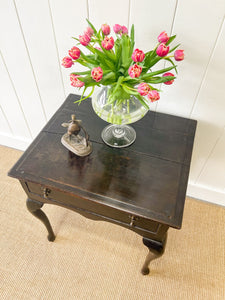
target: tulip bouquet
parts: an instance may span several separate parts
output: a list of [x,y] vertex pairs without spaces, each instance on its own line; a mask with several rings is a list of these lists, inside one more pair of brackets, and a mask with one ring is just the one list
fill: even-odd
[[[110,36],[111,30],[110,26],[104,23],[98,32],[95,27],[87,20],[89,27],[85,30],[84,34],[74,39],[78,41],[77,46],[72,47],[68,52],[69,56],[63,58],[62,65],[67,68],[71,67],[75,64],[80,64],[88,69],[81,72],[74,72],[70,74],[71,85],[79,88],[84,87],[83,93],[79,102],[91,96],[96,86],[108,86],[108,104],[117,105],[128,99],[133,95],[140,101],[142,105],[149,109],[149,102],[153,102],[159,100],[160,96],[159,94],[160,90],[155,87],[156,84],[165,83],[163,84],[171,85],[176,77],[170,72],[173,68],[177,74],[176,66],[173,60],[180,61],[184,59],[184,50],[176,50],[179,45],[170,48],[170,44],[172,43],[176,36],[169,37],[164,30],[158,37],[158,41],[154,49],[144,53],[142,50],[134,49],[134,25],[132,25],[129,36],[127,27],[116,24],[112,27],[116,37]],[[172,66],[155,71],[152,71],[152,67],[162,60],[168,61]],[[83,45],[90,53],[85,55],[78,46]],[[92,87],[91,93],[86,97],[83,96],[88,87]]]

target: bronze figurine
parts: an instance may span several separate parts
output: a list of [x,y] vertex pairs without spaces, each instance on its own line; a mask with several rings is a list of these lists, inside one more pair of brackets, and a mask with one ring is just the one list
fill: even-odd
[[[77,120],[74,114],[72,115],[71,116],[71,120],[66,123],[62,123],[62,126],[68,128],[66,133],[62,136],[61,141],[64,146],[68,149],[75,154],[79,156],[85,156],[89,155],[92,151],[92,145],[90,141],[89,140],[89,136],[87,132],[83,126],[81,124],[82,120]],[[80,135],[79,134],[82,128],[83,131],[85,136],[84,137]]]

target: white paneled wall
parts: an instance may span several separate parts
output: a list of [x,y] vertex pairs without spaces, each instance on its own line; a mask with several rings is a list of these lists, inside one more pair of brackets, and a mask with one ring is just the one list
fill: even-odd
[[191,118],[198,120],[198,125],[193,153],[188,190],[188,195],[225,206],[225,61],[224,57],[225,49],[225,0],[169,0],[156,1],[150,0],[43,0],[0,0],[0,144],[24,150],[64,100],[69,93],[79,93],[70,84],[69,79],[70,69],[62,69],[61,60],[75,43],[71,37],[80,35],[86,27],[86,18],[90,19],[97,27],[106,22],[112,25],[116,23],[128,26],[135,25],[136,39],[136,46],[146,51],[155,46],[157,35],[165,29],[170,35],[177,34],[177,42],[182,42],[182,49],[185,49],[185,60],[180,63],[178,77],[172,86],[162,85],[163,90],[160,101],[152,106],[153,110]]

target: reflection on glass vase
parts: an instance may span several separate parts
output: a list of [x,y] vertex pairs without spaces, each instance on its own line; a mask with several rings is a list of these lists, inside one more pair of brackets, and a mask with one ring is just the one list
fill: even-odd
[[107,94],[108,88],[104,86],[101,90],[92,97],[92,105],[95,112],[99,117],[111,124],[105,127],[102,132],[102,138],[105,143],[110,146],[119,148],[126,147],[130,145],[135,141],[136,137],[136,132],[132,127],[127,125],[128,124],[133,123],[141,119],[149,111],[140,102],[135,96],[131,95],[129,99],[123,100],[119,105],[114,103],[109,105],[107,102]]

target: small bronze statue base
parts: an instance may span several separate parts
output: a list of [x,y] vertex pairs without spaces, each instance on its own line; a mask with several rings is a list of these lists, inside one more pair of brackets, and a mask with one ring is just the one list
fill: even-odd
[[71,136],[67,133],[66,133],[62,136],[61,141],[61,143],[69,150],[75,154],[82,157],[85,156],[89,155],[92,151],[92,145],[90,141],[85,141],[87,140],[83,137],[79,135],[71,135]]
[[[61,139],[61,143],[69,150],[75,154],[82,157],[89,155],[92,151],[92,145],[90,141],[89,140],[89,135],[81,124],[81,120],[77,120],[74,114],[71,116],[71,120],[67,123],[63,123],[62,125],[63,127],[67,127],[67,133],[64,134]],[[84,137],[80,135],[79,134],[82,128],[83,131],[85,136]]]

